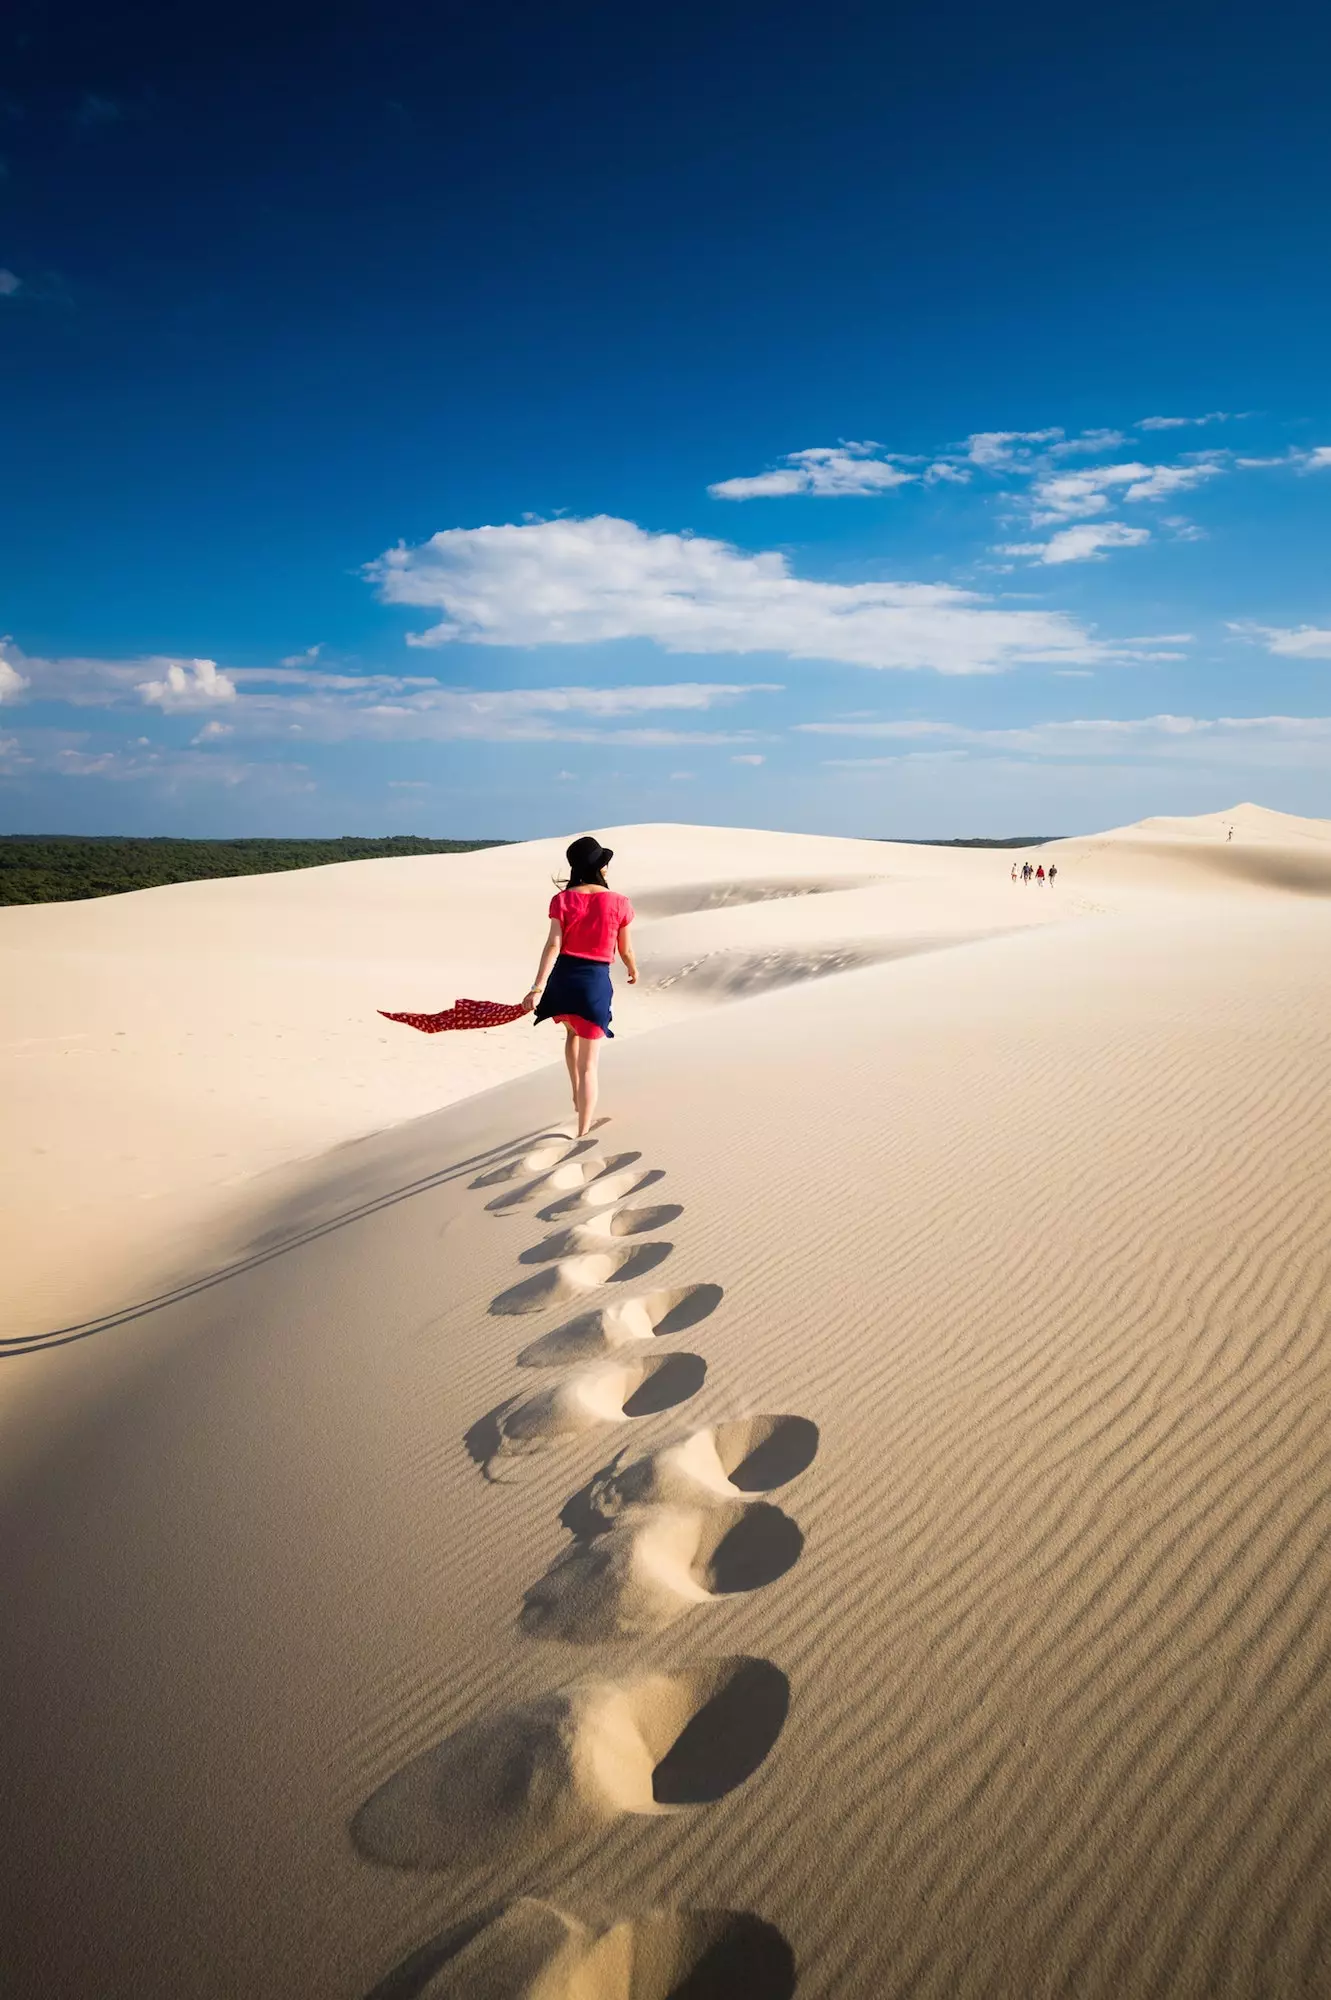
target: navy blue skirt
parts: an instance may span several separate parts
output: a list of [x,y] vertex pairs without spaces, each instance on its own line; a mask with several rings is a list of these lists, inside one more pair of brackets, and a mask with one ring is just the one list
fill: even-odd
[[610,1023],[613,992],[609,964],[603,961],[561,953],[556,960],[534,1013],[534,1022],[566,1016],[574,1017],[570,1024],[578,1033],[579,1023],[598,1030],[606,1037],[614,1038]]

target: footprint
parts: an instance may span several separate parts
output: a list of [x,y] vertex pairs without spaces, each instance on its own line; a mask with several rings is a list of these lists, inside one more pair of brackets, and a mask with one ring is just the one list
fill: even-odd
[[682,1204],[660,1204],[652,1206],[613,1209],[557,1233],[522,1253],[517,1261],[524,1264],[549,1262],[556,1258],[597,1250],[609,1241],[644,1234],[669,1225],[683,1213]]
[[672,1505],[629,1508],[611,1530],[564,1553],[525,1595],[520,1624],[525,1634],[583,1644],[658,1633],[695,1606],[767,1586],[789,1570],[800,1557],[804,1538],[797,1524],[774,1505],[741,1504],[687,1508]]
[[616,1203],[657,1184],[666,1177],[663,1169],[615,1172],[609,1171],[612,1162],[607,1162],[607,1171],[594,1177],[583,1187],[565,1195],[538,1212],[542,1220],[556,1221],[567,1215],[578,1216]]
[[571,1532],[584,1539],[614,1522],[626,1508],[667,1503],[698,1505],[703,1494],[720,1503],[742,1501],[746,1495],[769,1492],[784,1486],[811,1463],[818,1449],[819,1429],[810,1419],[788,1415],[758,1415],[696,1431],[686,1438],[621,1468],[616,1459],[567,1502],[560,1519]]
[[365,1997],[370,2000],[576,2000],[752,2000],[789,2000],[796,1987],[794,1954],[779,1930],[751,1913],[731,1910],[658,1910],[595,1929],[547,1902],[523,1897],[441,1934],[413,1952]]
[[514,1179],[525,1171],[540,1172],[593,1147],[597,1143],[589,1137],[579,1141],[567,1136],[556,1134],[519,1156],[483,1173],[469,1184],[471,1189],[482,1189]]
[[737,1788],[761,1766],[783,1728],[790,1699],[786,1675],[765,1659],[739,1655],[706,1661],[681,1673],[578,1683],[465,1726],[385,1781],[356,1813],[350,1829],[355,1846],[367,1859],[402,1868],[480,1868],[497,1858],[581,1834],[622,1814],[651,1815],[710,1804]]
[[633,1247],[613,1248],[566,1257],[501,1294],[490,1303],[490,1313],[502,1316],[519,1316],[542,1310],[549,1305],[595,1289],[604,1284],[635,1281],[669,1257],[674,1246],[666,1241]]
[[548,1368],[605,1356],[631,1345],[657,1338],[668,1338],[710,1316],[723,1296],[722,1286],[712,1284],[699,1284],[656,1292],[584,1313],[528,1345],[516,1357],[519,1367]]
[[502,1194],[486,1204],[487,1212],[502,1213],[519,1207],[552,1190],[559,1191],[572,1201],[577,1201],[582,1191],[600,1179],[612,1167],[627,1167],[642,1156],[639,1152],[624,1152],[604,1162],[591,1158],[570,1159],[544,1172],[524,1186]]
[[676,1406],[697,1393],[706,1376],[706,1363],[700,1355],[678,1352],[659,1356],[639,1356],[582,1368],[556,1385],[523,1400],[509,1399],[472,1426],[465,1439],[469,1455],[486,1470],[496,1457],[537,1452],[554,1440],[591,1431],[603,1426],[655,1414]]

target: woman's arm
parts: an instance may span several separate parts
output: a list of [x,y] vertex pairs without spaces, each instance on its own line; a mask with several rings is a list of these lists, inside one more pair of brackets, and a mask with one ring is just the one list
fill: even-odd
[[637,983],[638,973],[631,935],[631,924],[625,924],[619,929],[617,941],[619,955],[627,968],[627,980],[629,984]]
[[558,919],[552,919],[546,941],[543,948],[536,978],[523,1000],[527,1011],[532,1011],[543,988],[550,969],[560,949],[562,940],[562,926]]

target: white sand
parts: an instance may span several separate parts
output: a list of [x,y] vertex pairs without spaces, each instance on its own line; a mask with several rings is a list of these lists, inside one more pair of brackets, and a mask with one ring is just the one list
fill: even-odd
[[[642,922],[643,991],[621,994],[596,1145],[539,1144],[563,1114],[563,1069],[526,1075],[273,1180],[247,1266],[173,1305],[72,1342],[11,1356],[3,1483],[9,1616],[0,1625],[12,1984],[17,1994],[359,1996],[405,1965],[391,1991],[647,2000],[729,1953],[709,1992],[800,1995],[1311,1994],[1331,1990],[1331,1358],[1325,1317],[1331,1289],[1331,827],[1242,808],[1211,821],[1160,822],[1058,847],[1055,891],[1012,887],[1007,856],[688,829],[622,829],[617,881],[642,901],[734,881],[883,881]],[[244,1219],[209,1158],[249,1175],[527,1065],[532,1030],[428,1039],[366,1024],[367,1009],[520,991],[541,940],[545,846],[4,913],[21,974],[13,1035],[61,1034],[66,1055],[30,1058],[16,1230],[25,1332],[48,1296],[95,1314],[150,1269],[218,1258]],[[148,1200],[115,1146],[164,1148],[175,1191]],[[888,961],[781,989],[830,949]],[[148,1034],[191,1003],[200,1044]],[[716,1008],[761,958],[773,990]],[[477,938],[464,961],[417,933]],[[617,1176],[603,1204],[587,1168]]]

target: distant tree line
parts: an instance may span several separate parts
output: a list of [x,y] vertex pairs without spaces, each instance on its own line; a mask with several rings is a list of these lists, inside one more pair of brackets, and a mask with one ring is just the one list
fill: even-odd
[[935,840],[908,840],[901,844],[935,845],[942,847],[974,849],[1013,849],[1043,845],[1066,836],[1018,836],[999,838],[955,838]]
[[507,843],[496,841],[434,840],[409,836],[380,838],[207,840],[201,839],[0,835],[0,906],[85,899],[195,880],[270,873],[365,859],[474,851]]

